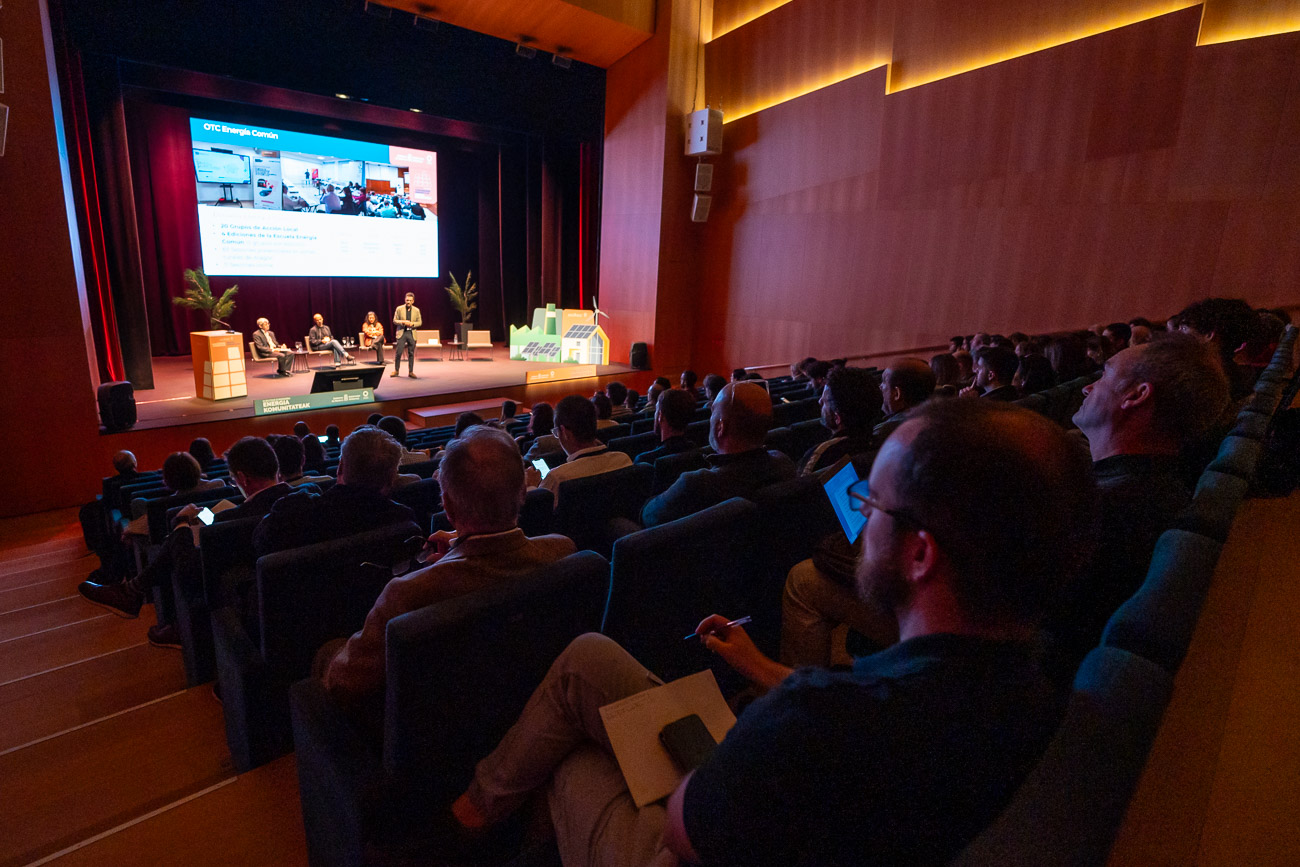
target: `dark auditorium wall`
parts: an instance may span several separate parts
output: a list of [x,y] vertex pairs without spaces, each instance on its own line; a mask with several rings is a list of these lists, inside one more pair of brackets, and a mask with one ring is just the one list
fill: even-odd
[[0,100],[10,108],[5,154],[0,157],[0,188],[7,203],[0,207],[0,332],[9,338],[0,366],[0,516],[37,511],[68,503],[68,490],[76,490],[84,479],[83,456],[94,451],[96,435],[92,346],[79,257],[73,255],[77,229],[69,220],[70,194],[61,125],[55,111],[57,86],[41,2],[9,3],[0,11],[0,36],[4,38],[5,91]]
[[[1197,46],[1201,4],[1174,3],[1188,8],[911,88],[897,90],[903,71],[922,81],[943,65],[901,35],[893,48],[869,37],[884,4],[796,0],[707,46],[710,100],[729,92],[738,114],[746,104],[800,89],[850,56],[899,51],[904,57],[892,71],[881,66],[726,124],[725,154],[716,161],[714,211],[704,232],[694,364],[705,369],[934,345],[968,330],[1051,330],[1140,315],[1164,317],[1191,301],[1212,294],[1241,295],[1260,305],[1295,305],[1300,296],[1300,34],[1281,34]],[[959,65],[981,56],[967,26],[947,49]],[[912,15],[951,14],[957,3],[916,4]],[[977,4],[996,25],[999,7],[1024,6],[1019,0]],[[817,38],[840,54],[829,59],[806,41]],[[838,19],[799,22],[833,7]],[[1111,14],[1142,5],[1111,1]],[[940,41],[949,34],[933,26],[930,38]],[[714,15],[733,12],[719,0]]]

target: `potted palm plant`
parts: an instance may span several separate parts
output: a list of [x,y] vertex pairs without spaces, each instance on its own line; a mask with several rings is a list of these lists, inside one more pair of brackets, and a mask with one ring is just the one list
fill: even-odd
[[184,271],[185,290],[184,295],[172,299],[176,305],[204,313],[209,318],[211,330],[216,330],[218,325],[224,326],[230,334],[234,332],[226,321],[235,307],[234,295],[238,292],[238,285],[233,285],[224,291],[220,297],[213,296],[208,278],[201,269],[188,269]]
[[466,280],[463,286],[458,282],[454,275],[449,272],[449,284],[445,287],[453,307],[460,315],[462,321],[456,325],[458,338],[461,343],[468,343],[468,333],[471,328],[471,315],[473,311],[477,307],[476,300],[478,292],[476,284],[472,280],[472,272],[467,272]]

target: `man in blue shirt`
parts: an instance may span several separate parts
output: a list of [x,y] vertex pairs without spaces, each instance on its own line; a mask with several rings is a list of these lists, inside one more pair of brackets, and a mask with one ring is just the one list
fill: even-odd
[[703,643],[768,693],[749,706],[713,754],[683,780],[666,802],[635,807],[610,749],[598,708],[655,685],[656,679],[610,639],[585,634],[566,648],[496,751],[479,763],[473,781],[451,810],[463,828],[480,828],[506,816],[544,785],[564,863],[677,864],[679,859],[706,864],[944,864],[997,816],[1050,740],[1063,702],[1036,664],[1032,640],[1043,611],[1090,550],[1096,493],[1087,459],[1052,422],[1026,410],[989,401],[942,401],[924,405],[885,442],[867,482],[854,485],[849,494],[868,518],[857,576],[858,592],[895,612],[901,642],[856,664],[849,674],[811,668],[793,671],[760,654],[741,628],[714,614],[697,627]]

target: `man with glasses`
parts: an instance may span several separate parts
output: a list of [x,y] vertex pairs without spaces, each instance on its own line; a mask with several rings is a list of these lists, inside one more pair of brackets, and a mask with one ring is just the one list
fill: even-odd
[[608,637],[582,635],[562,654],[498,748],[478,765],[472,783],[451,810],[462,827],[479,828],[508,816],[535,789],[544,786],[564,863],[713,864],[859,864],[946,863],[998,815],[1047,745],[1059,718],[1061,699],[1038,667],[1033,641],[1038,622],[1060,586],[1087,555],[1096,497],[1087,459],[1055,424],[1031,412],[990,401],[942,401],[920,407],[885,443],[867,482],[849,494],[868,518],[857,578],[859,593],[894,611],[902,640],[893,647],[857,661],[851,672],[787,668],[759,653],[742,628],[715,614],[696,628],[705,646],[768,692],[748,707],[722,742],[665,802],[635,808],[609,747],[598,707],[653,686],[656,679]]

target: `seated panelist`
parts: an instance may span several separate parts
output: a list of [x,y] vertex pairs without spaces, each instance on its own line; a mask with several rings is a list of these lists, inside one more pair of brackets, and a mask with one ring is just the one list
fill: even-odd
[[281,376],[292,376],[290,369],[293,361],[293,354],[290,349],[279,341],[269,327],[269,320],[260,317],[257,321],[258,330],[253,333],[253,345],[254,357],[261,359],[276,357],[278,364],[277,374]]
[[376,352],[376,363],[381,365],[385,364],[383,351],[384,345],[384,331],[382,323],[378,320],[375,312],[371,311],[366,314],[366,318],[361,327],[363,348],[374,348]]
[[344,360],[353,361],[353,357],[347,352],[338,340],[333,337],[331,329],[325,325],[321,314],[317,313],[313,317],[314,324],[307,335],[310,348],[314,351],[330,350],[333,354],[335,367],[339,366]]

